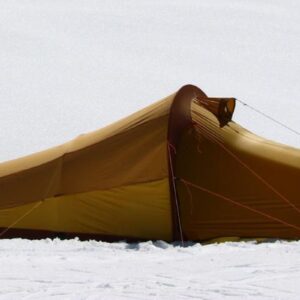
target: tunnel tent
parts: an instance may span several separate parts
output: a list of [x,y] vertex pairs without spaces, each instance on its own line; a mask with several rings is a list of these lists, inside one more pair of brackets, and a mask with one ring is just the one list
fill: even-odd
[[234,98],[210,98],[196,86],[186,85],[177,92],[130,116],[102,129],[80,136],[72,141],[51,149],[22,158],[0,164],[0,238],[19,237],[30,238],[53,237],[78,237],[82,239],[121,240],[191,240],[200,241],[224,237],[259,238],[285,238],[292,239],[300,237],[300,201],[298,188],[300,176],[300,150],[264,139],[246,130],[232,120],[236,102]]

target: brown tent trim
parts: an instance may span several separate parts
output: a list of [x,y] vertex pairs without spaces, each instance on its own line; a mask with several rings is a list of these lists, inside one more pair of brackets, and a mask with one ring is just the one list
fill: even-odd
[[[168,142],[167,147],[171,147],[173,151],[167,151],[168,155],[170,156],[168,160],[169,176],[170,197],[171,201],[171,208],[173,227],[173,240],[185,240],[184,234],[181,238],[180,210],[180,202],[177,196],[176,185],[175,179],[172,175],[172,170],[176,178],[176,149],[181,137],[182,133],[189,128],[192,124],[191,113],[190,111],[191,103],[195,98],[200,97],[207,97],[204,92],[195,86],[191,85],[186,85],[179,90],[175,96],[170,109],[168,128],[168,137],[167,135]],[[175,189],[172,187],[175,186]]]
[[[173,225],[173,240],[185,240],[184,233],[182,232],[180,221],[180,201],[177,194],[176,187],[176,152],[177,146],[183,133],[190,128],[193,124],[191,113],[191,103],[195,100],[202,106],[212,113],[218,120],[220,127],[225,126],[232,118],[236,104],[236,100],[233,98],[214,98],[208,97],[202,90],[195,86],[191,85],[186,85],[179,90],[175,96],[170,109],[168,128],[168,155],[170,156],[168,160],[170,193]],[[174,173],[175,178],[171,175]]]

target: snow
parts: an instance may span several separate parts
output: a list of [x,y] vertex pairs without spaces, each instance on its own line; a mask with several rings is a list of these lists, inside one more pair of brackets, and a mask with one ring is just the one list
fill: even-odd
[[0,299],[299,299],[300,287],[299,283],[300,273],[300,242],[280,242],[256,244],[252,242],[214,244],[202,246],[198,243],[194,244],[190,243],[184,247],[159,241],[135,244],[94,242],[96,241],[82,242],[75,240],[49,240],[33,241],[16,239],[14,240],[1,240],[0,245],[0,264],[1,268],[0,277]]
[[[184,84],[191,83],[200,87],[210,96],[237,97],[300,132],[300,92],[300,18],[300,4],[298,0],[243,0],[214,1],[182,0],[146,1],[130,0],[96,1],[72,0],[23,0],[0,1],[0,161],[8,160],[63,143],[81,133],[96,129],[119,119],[175,91]],[[255,243],[191,244],[184,247],[162,242],[149,242],[136,244],[48,240],[34,241],[16,239],[0,241],[0,299],[215,299],[298,299],[300,292],[300,242]],[[233,119],[247,128],[265,137],[300,148],[300,138],[239,104]]]

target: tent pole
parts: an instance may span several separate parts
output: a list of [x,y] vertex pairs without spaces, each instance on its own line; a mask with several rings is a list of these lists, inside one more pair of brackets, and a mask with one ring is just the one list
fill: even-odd
[[[171,152],[170,149],[171,145],[168,141],[168,152],[169,162],[171,174],[173,193],[174,191],[174,197],[176,208],[176,212],[178,224],[180,237],[181,241],[181,245],[184,246],[184,241],[182,228],[180,215],[179,208],[178,197],[175,180],[176,179],[174,175],[173,165],[171,156]],[[175,147],[174,150],[172,151],[175,151]]]

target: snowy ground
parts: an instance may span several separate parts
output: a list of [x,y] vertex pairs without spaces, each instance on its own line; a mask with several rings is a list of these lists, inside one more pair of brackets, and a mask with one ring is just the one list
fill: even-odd
[[133,244],[119,243],[110,244],[101,242],[80,242],[76,240],[65,241],[53,240],[34,241],[22,240],[1,240],[0,245],[0,299],[156,299],[299,299],[300,289],[300,242],[281,242],[257,244],[251,243],[230,243],[202,246],[198,244],[192,244],[186,247],[175,246],[162,242]]
[[[300,95],[300,2],[296,0],[227,0],[154,0],[148,1],[124,0],[47,0],[43,1],[31,0],[0,0],[0,162],[50,147],[66,141],[83,132],[99,128],[143,107],[175,91],[184,84],[191,83],[198,85],[210,96],[234,96],[262,110],[299,131]],[[194,299],[300,299],[300,243],[269,243],[263,244],[237,243],[203,246],[198,244],[183,248],[159,242],[155,243],[130,244],[120,243],[113,244],[72,241],[49,241],[1,240],[0,245],[0,299]],[[300,138],[277,126],[243,107],[238,106],[234,119],[251,130],[268,138],[300,147]]]

